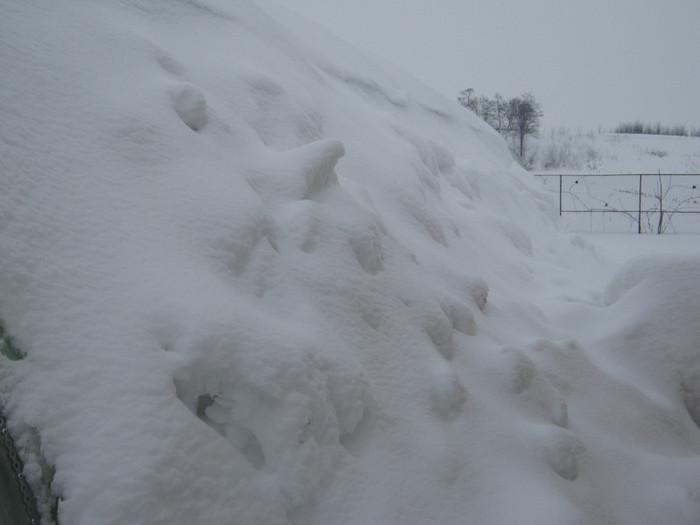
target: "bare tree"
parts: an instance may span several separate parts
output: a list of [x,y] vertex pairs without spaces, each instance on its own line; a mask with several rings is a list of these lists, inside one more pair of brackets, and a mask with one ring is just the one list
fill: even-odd
[[537,135],[540,125],[540,119],[543,115],[541,107],[532,94],[528,93],[521,96],[508,100],[498,93],[492,100],[486,96],[477,96],[471,87],[462,91],[457,97],[460,104],[475,113],[505,137],[511,137],[514,133],[519,143],[519,157],[524,160],[525,140],[526,135]]
[[[672,179],[669,175],[665,188],[662,179],[662,174],[659,172],[656,188],[652,197],[657,201],[657,206],[647,211],[646,210],[647,222],[650,231],[654,231],[658,234],[664,234],[669,226],[674,229],[672,221],[674,214],[684,211],[698,204],[698,194],[696,185],[688,186],[683,186],[673,183]],[[680,188],[683,191],[687,192],[685,197],[681,198],[670,198],[669,193]],[[658,219],[655,226],[651,223],[652,217],[658,213]]]
[[521,97],[512,99],[509,103],[509,121],[514,130],[517,134],[519,141],[519,153],[521,158],[523,158],[525,137],[528,135],[537,135],[540,125],[540,119],[543,115],[540,104],[537,102],[532,94],[526,93]]
[[507,131],[506,121],[507,122],[506,116],[507,114],[508,103],[500,93],[496,93],[494,97],[494,109],[496,113],[495,120],[496,128],[501,134]]
[[493,101],[487,97],[483,95],[479,97],[479,105],[480,115],[483,120],[496,129],[497,129],[494,124],[494,120],[496,113]]
[[478,101],[474,94],[474,88],[468,88],[460,92],[458,96],[458,100],[461,105],[469,109],[478,114],[477,107]]

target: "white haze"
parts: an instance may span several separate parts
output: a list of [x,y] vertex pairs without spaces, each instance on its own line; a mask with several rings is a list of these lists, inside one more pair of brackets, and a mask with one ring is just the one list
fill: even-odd
[[276,0],[281,4],[323,24],[348,41],[376,53],[401,66],[417,78],[453,99],[461,89],[471,87],[481,94],[491,96],[498,92],[509,98],[530,91],[543,104],[545,126],[588,130],[607,129],[624,122],[639,120],[646,122],[700,127],[700,70],[697,66],[697,51],[700,47],[700,3],[693,0],[587,0],[582,2],[554,0],[498,0],[486,2],[475,0],[380,0]]

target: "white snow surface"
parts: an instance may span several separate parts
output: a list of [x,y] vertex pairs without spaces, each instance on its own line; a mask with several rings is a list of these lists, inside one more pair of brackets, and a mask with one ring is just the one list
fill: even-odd
[[353,50],[328,33],[280,9],[243,0],[58,0],[53,2],[0,0],[0,319],[24,359],[0,361],[0,399],[48,525],[50,498],[57,495],[60,524],[332,524],[521,523],[554,524],[694,524],[700,522],[700,257],[695,249],[674,257],[642,257],[620,266],[586,238],[556,232],[552,196],[514,161],[502,139],[476,117],[390,66]]
[[671,136],[644,134],[590,133],[574,132],[565,128],[559,128],[528,139],[527,161],[534,171],[541,172],[553,171],[557,173],[646,173],[657,174],[700,173],[700,137],[686,136]]

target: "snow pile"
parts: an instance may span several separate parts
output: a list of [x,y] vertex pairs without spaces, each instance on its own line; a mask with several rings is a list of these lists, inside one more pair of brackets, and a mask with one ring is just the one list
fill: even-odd
[[[636,290],[629,278],[614,280],[604,307],[595,249],[581,238],[562,238],[552,227],[553,202],[540,185],[514,162],[501,138],[476,118],[384,64],[378,65],[324,33],[281,11],[271,11],[286,28],[248,1],[67,0],[50,3],[4,1],[0,30],[0,184],[0,314],[7,337],[22,354],[2,356],[0,399],[48,524],[55,497],[60,524],[327,523],[479,523],[642,523],[662,516],[676,523],[694,523],[699,515],[697,374],[674,375],[691,357],[697,331],[678,332],[685,345],[675,359],[615,355],[613,341],[625,341],[628,326],[653,314],[645,308],[610,332],[604,358],[573,338],[562,304],[597,321],[597,309],[614,309]],[[616,377],[604,367],[628,360],[638,361],[635,378]],[[692,281],[696,272],[690,261],[683,275]],[[657,376],[653,359],[664,361]],[[666,286],[661,279],[647,293]]]
[[[573,305],[550,312],[587,350],[588,358],[578,362],[578,376],[566,385],[571,413],[585,414],[586,424],[576,431],[582,441],[598,452],[589,465],[599,468],[605,463],[607,472],[592,489],[602,503],[599,511],[621,523],[661,523],[669,520],[680,523],[692,523],[698,519],[697,485],[700,477],[699,437],[698,433],[700,388],[700,362],[697,312],[699,307],[700,287],[697,276],[700,269],[700,255],[696,244],[694,253],[674,256],[652,255],[636,258],[623,265],[614,275],[605,289],[601,302],[589,305]],[[644,515],[639,512],[638,501],[644,501]],[[612,511],[610,500],[618,502],[619,508]]]
[[617,349],[630,372],[644,374],[644,383],[659,389],[659,393],[677,401],[683,401],[696,424],[700,425],[700,354],[695,343],[700,339],[700,326],[697,322],[697,313],[700,309],[700,291],[697,286],[696,276],[700,268],[700,263],[696,257],[682,256],[635,259],[624,265],[607,286],[604,296],[605,303],[621,311],[615,317],[630,318],[607,337],[613,341],[632,341],[632,344],[618,345]]

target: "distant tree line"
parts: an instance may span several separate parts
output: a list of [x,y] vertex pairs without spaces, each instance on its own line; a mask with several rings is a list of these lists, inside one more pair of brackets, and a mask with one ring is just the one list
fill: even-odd
[[684,136],[689,136],[700,137],[700,128],[689,128],[679,125],[671,127],[663,126],[659,123],[653,124],[646,124],[640,121],[635,122],[623,123],[617,126],[614,131],[615,133],[626,134],[638,134],[661,135]]
[[525,137],[529,135],[537,135],[540,128],[540,119],[543,113],[540,105],[530,92],[511,99],[507,99],[496,93],[493,98],[482,95],[477,95],[471,87],[460,92],[458,96],[458,102],[463,106],[471,110],[505,137],[515,137],[518,141],[520,158],[523,159],[524,151]]

